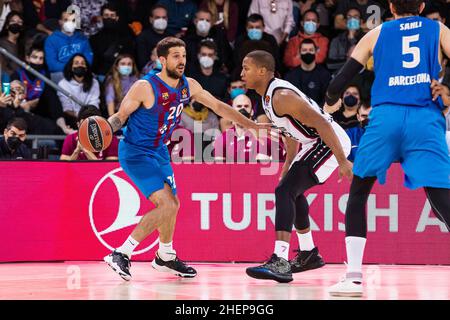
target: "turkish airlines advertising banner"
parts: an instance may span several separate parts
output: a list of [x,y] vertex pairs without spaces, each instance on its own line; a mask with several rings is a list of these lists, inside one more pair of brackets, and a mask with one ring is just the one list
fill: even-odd
[[[0,210],[0,262],[23,261],[100,260],[112,250],[122,244],[142,217],[153,208],[122,170],[117,162],[0,162],[0,186],[2,203]],[[246,262],[263,261],[272,255],[274,244],[275,190],[278,180],[279,164],[174,164],[175,178],[181,205],[174,237],[174,246],[180,258],[187,261],[210,262]],[[403,175],[399,166],[393,166],[389,172],[387,185],[383,186],[376,184],[369,198],[367,209],[368,237],[364,262],[386,264],[450,264],[450,236],[444,225],[433,214],[423,190],[410,191],[403,187]],[[342,263],[346,261],[345,246],[345,209],[348,197],[349,181],[338,183],[337,172],[324,184],[313,188],[306,194],[310,205],[311,225],[315,242],[327,263]],[[137,247],[132,260],[151,261],[158,246],[158,235],[155,231]],[[297,238],[293,232],[291,248],[298,248]]]

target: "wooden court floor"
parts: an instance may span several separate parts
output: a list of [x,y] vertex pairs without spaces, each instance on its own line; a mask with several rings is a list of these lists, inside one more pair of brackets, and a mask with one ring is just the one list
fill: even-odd
[[[328,297],[327,287],[338,281],[345,271],[345,265],[327,265],[320,269],[294,275],[294,281],[288,284],[280,284],[272,281],[251,279],[245,273],[245,268],[251,264],[203,263],[192,263],[199,273],[195,279],[181,279],[166,273],[161,273],[151,268],[150,262],[132,262],[131,272],[134,279],[126,283],[103,262],[72,261],[70,262],[42,263],[0,263],[0,300],[90,300],[127,300],[259,300],[310,300],[343,299]],[[363,299],[378,300],[450,300],[450,266],[423,266],[365,265],[364,270],[366,286]]]

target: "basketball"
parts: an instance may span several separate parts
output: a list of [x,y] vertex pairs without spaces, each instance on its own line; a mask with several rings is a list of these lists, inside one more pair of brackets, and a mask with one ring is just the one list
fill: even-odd
[[111,126],[107,120],[102,117],[98,116],[92,116],[83,120],[78,131],[78,139],[84,149],[93,152],[99,152],[104,150],[109,147],[112,141],[113,134]]

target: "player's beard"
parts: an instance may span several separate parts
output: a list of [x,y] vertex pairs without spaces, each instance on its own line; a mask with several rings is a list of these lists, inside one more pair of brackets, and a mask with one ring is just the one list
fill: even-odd
[[172,70],[168,68],[166,68],[166,71],[169,78],[170,76],[170,78],[178,80],[178,79],[182,78],[183,74],[182,72],[181,76],[178,72],[177,74],[177,68],[181,65],[176,66],[173,70],[172,68]]

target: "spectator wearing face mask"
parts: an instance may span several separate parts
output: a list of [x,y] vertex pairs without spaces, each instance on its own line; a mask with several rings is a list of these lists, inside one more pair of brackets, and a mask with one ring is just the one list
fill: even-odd
[[158,3],[164,6],[167,10],[169,14],[168,24],[167,31],[170,35],[174,35],[181,38],[188,27],[191,23],[197,11],[197,6],[195,2],[191,0],[159,0]]
[[293,7],[292,0],[252,0],[249,10],[248,15],[257,14],[261,15],[263,17],[265,24],[265,32],[266,32],[274,36],[277,42],[280,46],[287,38],[295,24],[293,17]]
[[92,67],[93,71],[98,77],[102,81],[114,63],[119,54],[134,54],[134,34],[128,25],[122,22],[121,18],[118,14],[118,8],[113,4],[106,4],[101,8],[102,29],[90,38],[90,43],[94,56]]
[[380,11],[381,17],[384,13],[384,8],[380,5],[380,1],[370,0],[339,0],[337,2],[336,15],[335,13],[334,25],[335,29],[340,30],[347,30],[348,17],[345,16],[351,8],[355,8],[360,12],[360,16],[362,20],[361,24],[361,28],[367,32],[368,30],[365,23],[368,19],[375,11],[368,9],[372,6],[375,6],[382,11]]
[[50,74],[53,81],[57,83],[64,77],[63,72],[64,68],[67,63],[74,55],[79,53],[86,57],[88,63],[92,65],[93,59],[93,53],[88,39],[81,32],[76,30],[76,14],[72,14],[67,12],[63,12],[60,21],[61,31],[56,31],[45,40],[45,54]]
[[[83,148],[83,147],[78,140],[78,132],[74,132],[66,137],[63,144],[60,160],[70,161],[79,160],[118,160],[118,139],[113,135],[112,141],[109,147],[104,150],[100,152],[92,152]],[[78,129],[82,121],[89,117],[94,116],[101,116],[101,112],[99,110],[96,106],[87,105],[82,107],[79,112],[77,120]]]
[[[69,134],[73,132],[66,124],[63,115],[61,104],[54,89],[46,84],[46,83],[24,68],[20,68],[16,73],[11,76],[12,81],[11,86],[14,86],[13,82],[16,80],[23,86],[25,95],[22,107],[27,113],[26,115],[33,119],[34,125],[29,125],[29,132],[36,134]],[[32,45],[25,56],[26,63],[36,71],[44,76],[48,76],[44,61],[45,61],[45,54],[42,47],[33,47]],[[36,121],[42,117],[44,120]]]
[[149,17],[150,26],[142,31],[142,33],[137,37],[136,42],[136,50],[137,63],[139,70],[142,70],[148,62],[152,52],[156,46],[158,42],[169,35],[167,31],[168,21],[168,10],[162,5],[158,4],[151,8],[151,13]]
[[281,67],[278,43],[274,37],[264,31],[265,26],[263,17],[258,14],[252,14],[247,18],[246,25],[246,33],[240,36],[235,42],[234,59],[234,64],[236,68],[233,73],[236,74],[241,74],[242,62],[246,55],[252,51],[257,50],[263,50],[272,54],[276,63],[276,71],[280,73]]
[[325,67],[316,63],[317,55],[317,47],[312,39],[305,39],[301,44],[299,50],[299,54],[301,58],[301,65],[288,72],[285,76],[285,80],[290,82],[315,101],[320,106],[324,105],[324,100],[327,88],[331,79],[331,75]]
[[[22,59],[24,55],[24,42],[23,38],[24,32],[24,21],[22,15],[16,11],[12,11],[7,15],[3,28],[0,33],[0,46],[15,56]],[[9,77],[20,67],[9,59],[0,54],[0,59],[2,75],[2,82],[8,82]]]
[[131,87],[138,79],[139,73],[133,58],[131,55],[123,54],[125,55],[119,55],[113,65],[106,79],[105,96],[105,100],[107,107],[108,115],[111,116],[117,112],[123,99]]
[[355,156],[356,156],[360,140],[365,131],[366,128],[369,123],[369,114],[371,110],[370,102],[364,101],[363,100],[357,110],[357,117],[359,124],[353,127],[346,130],[347,135],[350,137],[351,142],[351,146],[352,146],[350,155],[348,157],[348,161],[354,162]]
[[341,108],[332,114],[334,120],[344,129],[348,129],[352,127],[357,126],[359,123],[357,116],[357,111],[360,104],[360,88],[352,84],[347,87],[342,96],[342,103]]
[[191,69],[188,75],[197,80],[202,87],[218,99],[224,102],[227,92],[227,79],[225,75],[219,72],[215,64],[217,60],[217,46],[212,40],[205,40],[201,42],[197,55],[197,60]]
[[[70,93],[85,105],[93,105],[99,108],[100,98],[99,82],[94,77],[90,65],[85,57],[81,54],[76,54],[67,63],[64,70],[64,79],[59,82],[58,85]],[[61,102],[66,121],[71,128],[77,129],[76,123],[81,106],[60,92],[58,92],[58,96]]]
[[201,42],[207,40],[212,40],[215,44],[217,48],[216,53],[217,57],[216,64],[220,71],[228,73],[228,70],[232,70],[233,65],[232,56],[232,49],[223,31],[219,28],[212,25],[212,14],[208,10],[200,9],[196,14],[192,26],[188,29],[187,33],[183,39],[186,43],[187,65],[187,72],[196,63],[198,51]]
[[361,12],[356,8],[350,8],[346,14],[346,31],[341,33],[331,41],[330,47],[329,49],[327,66],[333,74],[337,70],[338,70],[344,65],[347,60],[347,54],[350,48],[356,45],[363,36],[364,34],[361,29]]
[[324,63],[327,57],[329,42],[328,38],[317,31],[320,26],[319,17],[318,13],[312,9],[304,13],[301,23],[301,27],[304,32],[300,31],[297,35],[289,40],[284,55],[284,62],[287,67],[294,68],[301,65],[302,60],[300,54],[300,44],[306,39],[311,39],[317,47],[317,52],[315,61],[318,65]]
[[0,159],[7,160],[32,159],[31,150],[24,144],[27,136],[27,125],[24,119],[18,118],[14,118],[8,122],[3,135],[0,139]]
[[[233,126],[225,131],[215,139],[214,146],[214,159],[219,162],[223,162],[224,161],[233,163],[236,162],[254,162],[266,160],[280,161],[280,157],[283,153],[282,146],[275,141],[275,142],[269,137],[256,138],[252,132],[242,127],[238,123],[233,123]],[[238,95],[233,101],[233,108],[248,118],[252,120],[253,112],[250,99],[245,95]]]
[[227,39],[231,44],[236,38],[238,24],[239,12],[238,5],[232,0],[203,0],[201,4],[200,8],[209,10],[212,14],[213,19],[212,23],[219,28],[223,29],[223,30],[227,37]]

